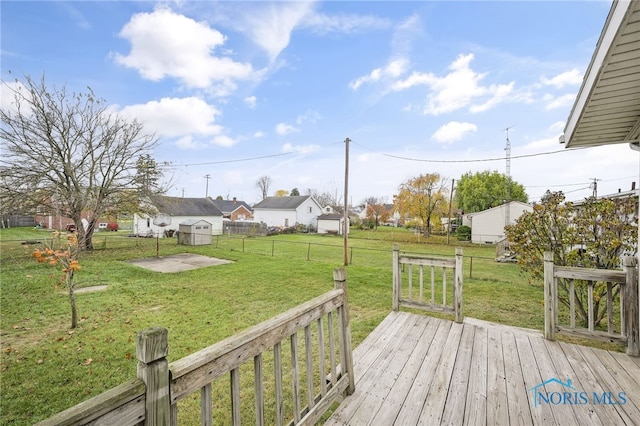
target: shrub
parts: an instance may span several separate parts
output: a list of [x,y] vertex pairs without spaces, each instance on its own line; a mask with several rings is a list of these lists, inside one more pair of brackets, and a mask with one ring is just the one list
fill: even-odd
[[467,241],[471,240],[471,227],[465,225],[461,225],[457,228],[456,233],[458,242],[459,241]]

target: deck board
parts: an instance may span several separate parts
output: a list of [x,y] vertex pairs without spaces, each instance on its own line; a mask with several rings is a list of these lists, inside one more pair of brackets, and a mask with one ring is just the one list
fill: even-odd
[[[471,319],[462,324],[427,316],[403,312],[393,312],[354,350],[355,392],[344,400],[325,424],[330,425],[426,425],[449,424],[480,425],[554,425],[577,424],[632,425],[640,419],[640,364],[638,360],[621,353],[544,340],[538,331],[505,326]],[[536,389],[559,397],[568,389],[553,380],[540,387],[542,383],[551,379],[565,383],[571,379],[572,392],[582,392],[590,397],[589,403],[573,404],[550,404],[533,397]],[[592,403],[593,394],[602,395],[608,392],[616,397],[621,391],[627,400],[624,404]],[[578,402],[577,394],[568,398]]]

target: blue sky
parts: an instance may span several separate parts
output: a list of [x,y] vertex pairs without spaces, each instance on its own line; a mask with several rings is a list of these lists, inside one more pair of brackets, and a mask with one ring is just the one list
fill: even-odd
[[261,198],[254,182],[263,174],[272,178],[271,190],[298,188],[303,195],[309,189],[341,195],[344,189],[345,138],[350,138],[349,197],[353,205],[372,195],[390,201],[401,183],[422,173],[438,173],[446,179],[458,179],[463,173],[488,170],[506,173],[506,127],[511,145],[511,178],[524,185],[533,202],[548,189],[565,191],[568,199],[578,200],[591,194],[590,183],[597,178],[599,195],[630,189],[631,181],[638,181],[638,154],[623,145],[566,152],[558,141],[612,3],[610,1],[423,1],[231,2],[189,1],[161,2],[71,1],[67,2],[1,1],[1,71],[5,83],[25,74],[38,78],[44,73],[49,84],[80,91],[89,86],[118,112],[143,122],[148,133],[155,132],[161,141],[154,154],[174,183],[169,196],[204,197],[208,181],[208,196],[236,197],[252,204]]

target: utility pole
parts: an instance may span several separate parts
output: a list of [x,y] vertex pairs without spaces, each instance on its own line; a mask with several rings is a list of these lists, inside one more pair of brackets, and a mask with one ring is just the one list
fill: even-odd
[[208,197],[208,185],[209,179],[212,177],[208,174],[203,177],[206,179],[206,189],[205,198]]
[[593,178],[589,178],[594,181],[593,182],[590,186],[593,191],[592,194],[594,198],[597,198],[597,181],[601,180],[602,179]]
[[349,145],[350,139],[347,137],[345,140],[345,175],[344,198],[344,207],[343,230],[344,254],[344,266],[348,266],[348,232],[349,228],[348,213],[348,183],[349,161]]
[[452,179],[450,197],[449,201],[448,218],[447,240],[447,245],[449,244],[450,240],[451,227],[451,223],[452,217],[451,219],[452,200],[454,188],[455,179]]
[[511,177],[510,173],[511,161],[511,146],[508,131],[515,126],[510,126],[504,129],[506,133],[506,145],[505,149],[506,153],[506,175],[505,198],[505,226],[510,225],[510,195]]

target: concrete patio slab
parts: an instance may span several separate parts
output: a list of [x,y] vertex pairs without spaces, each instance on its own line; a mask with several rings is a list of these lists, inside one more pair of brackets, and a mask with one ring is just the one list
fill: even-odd
[[130,260],[128,262],[152,271],[164,273],[173,273],[197,269],[210,266],[232,263],[231,261],[194,254],[186,253],[181,254]]

